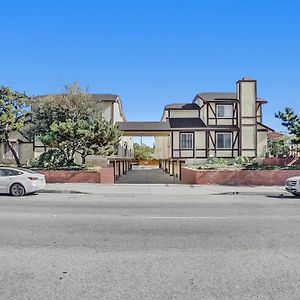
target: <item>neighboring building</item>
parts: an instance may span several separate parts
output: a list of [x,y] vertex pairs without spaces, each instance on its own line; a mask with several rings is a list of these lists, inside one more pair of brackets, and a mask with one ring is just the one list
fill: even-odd
[[[32,159],[37,157],[47,149],[38,139],[33,139],[24,132],[24,134],[13,132],[10,135],[11,141],[20,158],[21,164],[27,164]],[[103,113],[103,117],[114,124],[117,122],[122,122],[126,121],[122,106],[120,97],[118,95],[106,94],[91,94],[92,98],[98,101],[102,104]],[[133,143],[131,137],[123,136],[119,144],[117,154],[109,157],[110,160],[117,160],[131,159],[133,156]],[[3,142],[0,146],[0,163],[14,163],[14,160],[9,150]],[[107,163],[108,158],[102,158],[98,156],[87,156],[87,164],[99,165]],[[75,159],[80,160],[79,156]]]
[[191,103],[170,104],[165,107],[161,121],[163,123],[167,123],[170,128],[168,136],[155,136],[155,154],[162,162],[162,167],[174,175],[180,175],[180,166],[182,162],[190,164],[200,163],[214,157],[231,158],[242,156],[254,158],[255,157],[265,157],[267,146],[267,132],[269,128],[262,123],[262,105],[268,102],[257,97],[256,81],[244,78],[236,83],[236,93],[205,93],[197,94]]

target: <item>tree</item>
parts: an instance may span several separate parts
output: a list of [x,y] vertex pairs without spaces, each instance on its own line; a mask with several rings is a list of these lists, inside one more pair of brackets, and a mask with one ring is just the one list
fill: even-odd
[[275,117],[280,119],[281,121],[282,119],[282,125],[288,129],[289,134],[293,135],[292,136],[291,141],[296,144],[299,144],[300,142],[300,119],[298,115],[296,114],[292,108],[285,108],[284,112],[277,112],[279,113],[275,114]]
[[65,93],[43,96],[34,98],[32,102],[32,116],[33,130],[39,135],[47,133],[54,122],[64,122],[67,120],[76,120],[80,119],[85,120],[89,120],[91,116],[102,116],[102,104],[92,99],[87,93],[82,91],[78,83],[76,82],[69,86],[65,86]]
[[92,118],[89,120],[74,120],[68,119],[64,122],[60,122],[54,121],[48,133],[41,136],[41,141],[50,147],[57,148],[61,150],[64,154],[65,160],[67,165],[71,165],[74,164],[74,156],[76,152],[80,154],[82,160],[82,164],[85,164],[87,155],[109,155],[113,154],[120,140],[121,133],[118,128],[102,118]]
[[102,119],[96,119],[86,125],[84,129],[81,133],[81,139],[76,150],[81,156],[82,164],[85,164],[87,155],[95,155],[108,156],[114,154],[117,150],[117,146],[120,142],[121,132],[117,127],[113,125],[109,122]]
[[75,153],[80,153],[82,160],[82,164],[85,164],[87,155],[109,155],[113,153],[120,139],[121,133],[118,128],[103,118],[101,110],[101,104],[93,100],[87,93],[83,93],[77,84],[67,88],[67,93],[62,95],[54,95],[42,98],[33,106],[33,126],[36,133],[44,144],[52,148],[60,149],[63,153],[66,165],[73,165],[74,161]]
[[284,139],[278,139],[276,140],[269,140],[268,143],[268,150],[271,155],[276,157],[279,156],[288,156],[289,154],[289,148],[286,143],[286,140]]
[[22,166],[21,165],[18,155],[10,142],[9,137],[10,132],[15,131],[20,132],[24,126],[26,118],[29,114],[29,98],[24,94],[14,91],[7,87],[2,86],[0,89],[0,142],[4,142],[9,148],[13,156],[18,167]]
[[149,160],[153,158],[153,148],[150,147],[144,144],[140,145],[138,143],[134,143],[134,158],[136,161],[145,160]]

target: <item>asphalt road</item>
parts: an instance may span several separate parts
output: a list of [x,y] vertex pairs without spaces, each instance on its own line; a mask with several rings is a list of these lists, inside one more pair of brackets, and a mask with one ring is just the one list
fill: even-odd
[[16,199],[5,196],[0,196],[0,299],[300,299],[300,199],[257,196],[225,195],[181,195],[127,195],[43,194]]

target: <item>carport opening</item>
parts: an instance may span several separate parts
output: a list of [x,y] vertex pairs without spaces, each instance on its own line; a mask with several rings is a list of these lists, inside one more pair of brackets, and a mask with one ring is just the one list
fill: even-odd
[[[133,164],[129,170],[121,174],[123,176],[118,176],[117,183],[139,183],[158,184],[156,183],[165,184],[180,183],[181,174],[181,170],[184,160],[180,158],[173,159],[172,156],[174,152],[171,146],[173,127],[171,126],[169,121],[161,121],[157,122],[121,122],[117,123],[124,136],[129,136],[139,143],[154,144],[155,149],[154,152],[154,157],[158,160],[156,166],[148,164],[141,165]],[[116,166],[116,170],[120,169],[120,166]]]
[[[131,135],[133,142],[135,145],[135,152],[140,151],[140,153],[146,152],[148,154],[148,159],[143,159],[141,155],[135,157],[140,159],[134,159],[131,163],[130,167],[121,174],[117,174],[116,179],[116,183],[121,184],[179,184],[179,173],[177,170],[177,165],[168,158],[162,159],[158,155],[156,147],[157,147],[155,137],[160,136],[168,136],[169,133],[165,132],[161,133],[159,132],[154,135],[152,135],[146,132],[137,134]],[[120,166],[116,166],[117,169],[122,167],[122,162]],[[128,132],[126,135],[130,136]]]

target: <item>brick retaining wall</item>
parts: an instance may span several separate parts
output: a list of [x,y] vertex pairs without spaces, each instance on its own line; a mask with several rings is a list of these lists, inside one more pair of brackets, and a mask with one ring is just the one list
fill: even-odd
[[293,165],[300,165],[300,158],[298,157],[268,157],[263,160],[263,163],[267,165],[288,166],[287,165],[292,162],[293,162]]
[[99,171],[69,170],[38,170],[39,173],[45,175],[47,183],[83,183],[114,184],[114,168],[110,166],[101,168]]
[[264,185],[268,186],[277,185],[285,185],[285,180],[289,177],[296,176],[300,176],[300,170],[197,170],[183,167],[181,173],[181,183],[186,184],[199,184],[234,185]]

